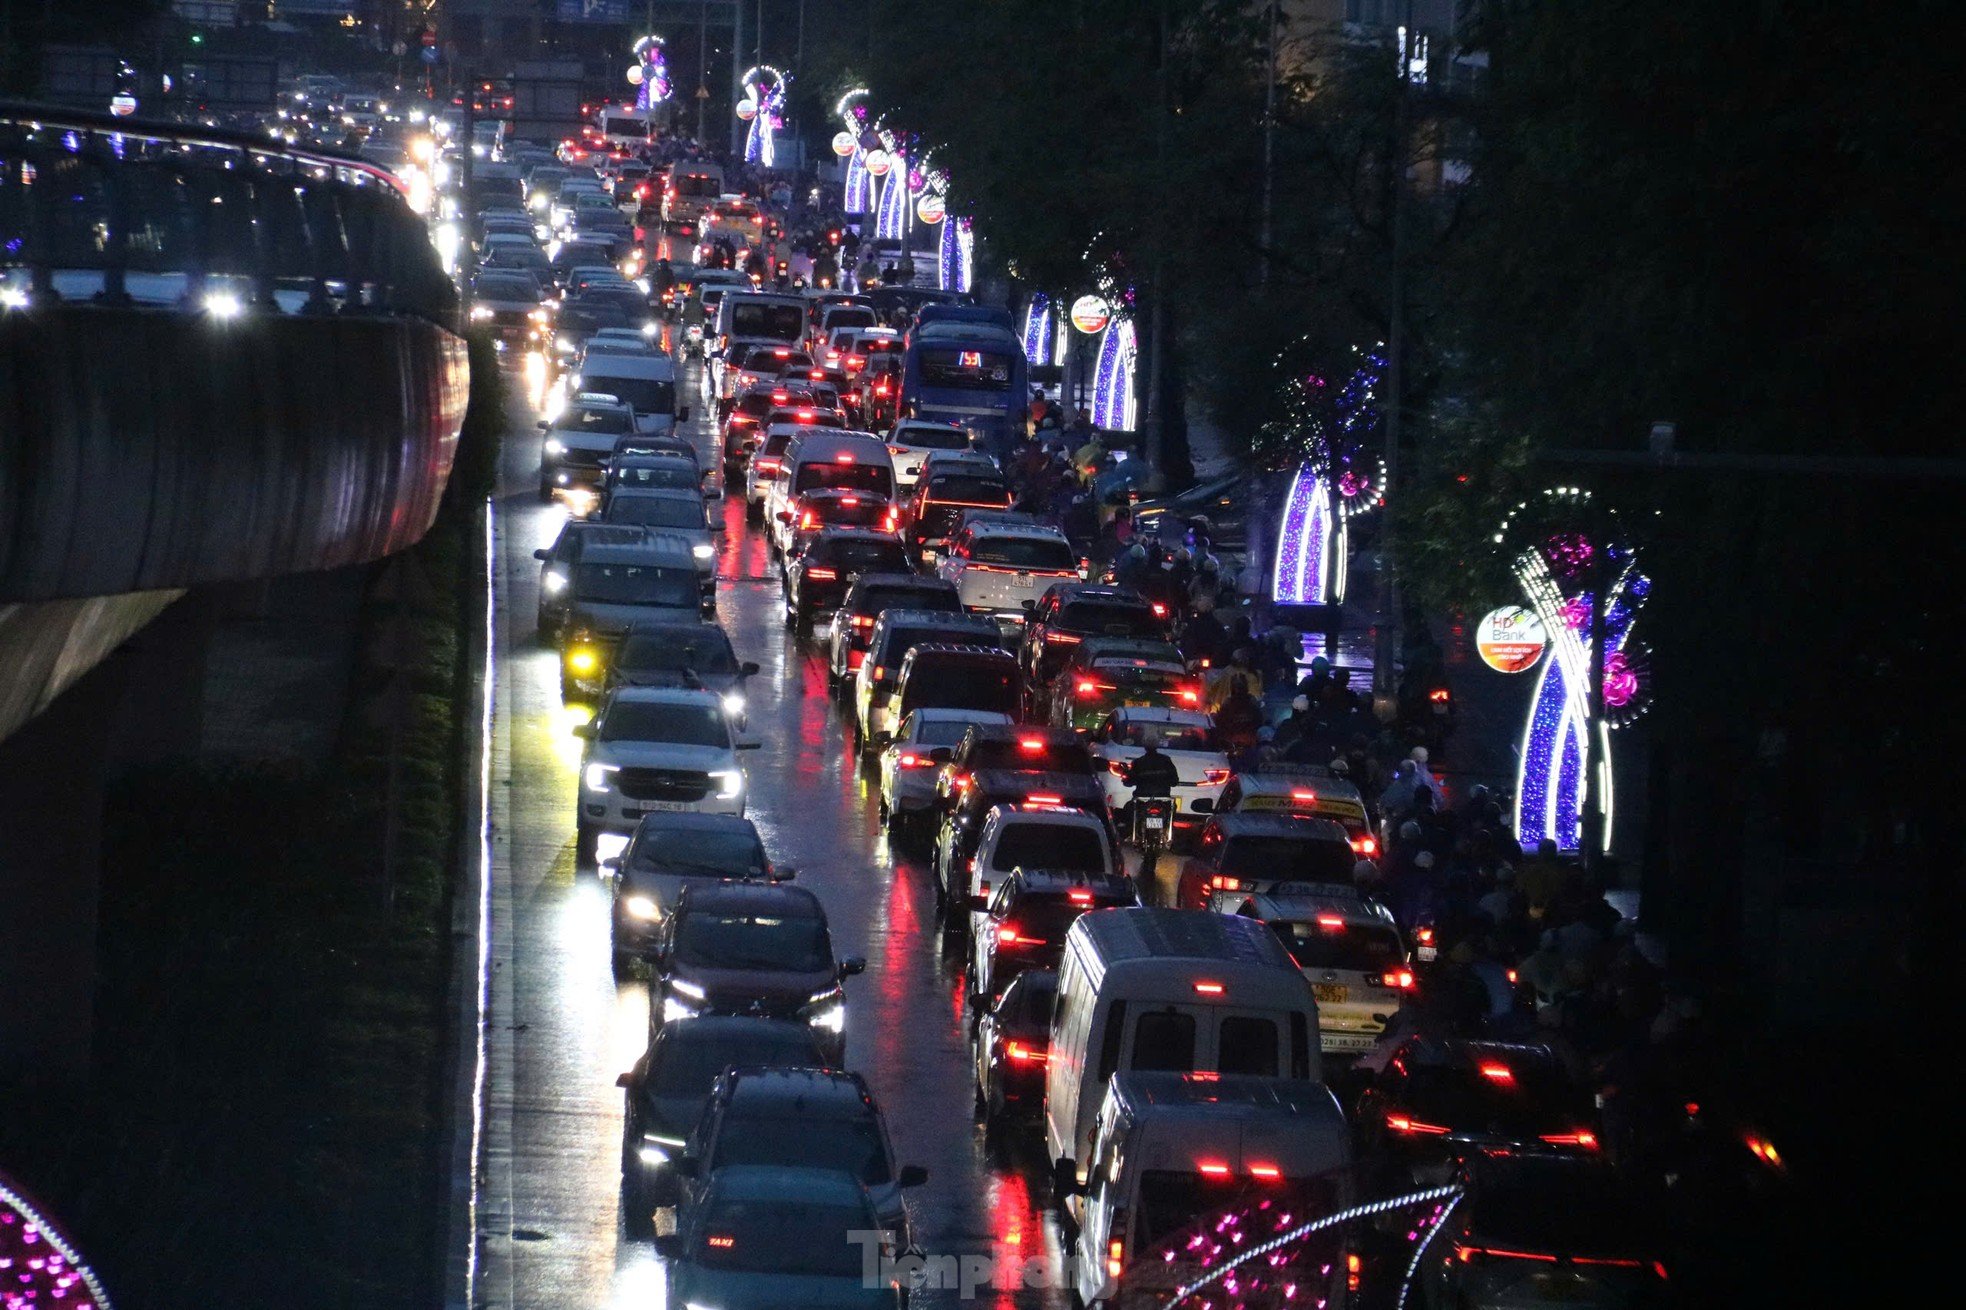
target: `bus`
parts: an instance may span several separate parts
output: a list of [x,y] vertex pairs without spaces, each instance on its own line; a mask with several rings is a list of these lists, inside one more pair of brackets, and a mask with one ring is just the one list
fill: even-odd
[[979,445],[1002,457],[1008,455],[1025,422],[1029,392],[1028,364],[1017,335],[993,324],[944,320],[921,324],[911,331],[903,355],[900,404],[900,418],[959,424],[975,433]]
[[646,144],[652,135],[651,125],[646,112],[627,106],[604,106],[595,114],[595,123],[603,140],[611,147],[636,147]]

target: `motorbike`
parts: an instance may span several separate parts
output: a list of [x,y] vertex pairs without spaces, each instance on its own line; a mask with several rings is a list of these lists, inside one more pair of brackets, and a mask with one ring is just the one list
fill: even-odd
[[1172,825],[1173,801],[1168,797],[1136,797],[1132,803],[1133,840],[1142,853],[1142,868],[1147,877],[1151,878],[1161,852],[1166,848]]

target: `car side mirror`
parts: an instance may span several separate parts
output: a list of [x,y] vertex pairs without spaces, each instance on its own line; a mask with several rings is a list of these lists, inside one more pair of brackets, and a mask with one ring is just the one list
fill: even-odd
[[1053,1165],[1053,1189],[1056,1196],[1085,1195],[1086,1185],[1079,1181],[1075,1164],[1070,1158],[1061,1156],[1056,1159]]
[[1027,614],[1031,614],[1035,613],[1036,607],[1036,601],[1033,599],[1025,599],[1022,603],[1022,608]]
[[551,556],[550,548],[541,547],[534,550],[533,557],[537,560],[543,561],[548,560]]
[[536,428],[543,431],[550,430],[550,423],[545,420],[540,420],[535,423]]
[[966,896],[966,908],[972,911],[982,912],[988,910],[988,899],[987,895],[979,893]]
[[687,422],[690,417],[691,411],[688,406],[678,407],[675,413],[675,418],[678,423]]
[[760,667],[758,663],[754,661],[744,661],[740,666],[740,675],[746,677],[756,675],[760,672]]
[[843,960],[840,964],[838,972],[841,979],[865,973],[866,961],[864,957],[850,956]]
[[799,870],[795,867],[775,867],[770,870],[769,879],[774,882],[788,882],[796,880]]
[[684,1239],[678,1234],[665,1234],[654,1237],[653,1242],[655,1253],[663,1259],[673,1261],[683,1257],[686,1250]]
[[761,749],[763,742],[758,739],[741,739],[736,744],[737,751],[748,751]]
[[634,1087],[634,1075],[632,1071],[620,1073],[615,1082],[615,1084],[618,1088],[627,1089]]
[[908,1189],[925,1185],[929,1177],[927,1168],[917,1165],[906,1165],[899,1170],[896,1181],[899,1188]]
[[572,732],[575,737],[584,740],[593,740],[595,736],[594,727],[590,722],[574,725]]
[[1215,800],[1207,798],[1200,798],[1190,802],[1188,807],[1191,813],[1205,814],[1212,813],[1215,807]]

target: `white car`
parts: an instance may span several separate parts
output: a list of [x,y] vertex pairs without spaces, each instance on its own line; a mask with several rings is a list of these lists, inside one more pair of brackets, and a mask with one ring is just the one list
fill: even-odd
[[892,841],[897,842],[919,834],[920,827],[932,818],[938,772],[970,726],[979,724],[1011,726],[1013,720],[1007,714],[959,709],[925,707],[910,712],[898,727],[894,740],[883,749],[880,759],[880,812]]
[[1327,1055],[1355,1056],[1372,1049],[1415,980],[1400,933],[1389,909],[1346,884],[1284,883],[1264,893],[1219,890],[1210,894],[1209,908],[1217,912],[1258,919],[1271,927],[1311,984],[1317,1003],[1321,1051]]
[[[968,893],[972,906],[987,900],[993,887],[1014,869],[1025,868],[1084,872],[1091,879],[1125,879],[1125,866],[1104,818],[1073,806],[1032,803],[995,805],[987,817],[967,869],[952,869],[953,853],[939,850],[936,867],[943,871],[945,885],[954,896]],[[987,910],[970,909],[970,927],[979,927],[988,916]]]
[[953,536],[938,568],[939,575],[956,585],[964,609],[1020,626],[1026,621],[1026,602],[1034,604],[1054,582],[1081,580],[1079,560],[1068,539],[1059,530],[1040,523],[1026,515],[971,511]]
[[918,482],[924,462],[935,452],[967,451],[974,448],[974,435],[958,424],[915,420],[902,420],[891,429],[886,438],[890,454],[893,458],[896,480],[901,487],[912,487]]
[[585,741],[577,798],[577,860],[585,865],[618,853],[645,815],[669,810],[744,815],[747,783],[736,752],[757,748],[758,742],[740,740],[719,693],[712,690],[656,687],[623,687],[608,695],[592,722],[574,729]]
[[651,527],[673,533],[687,540],[693,561],[704,587],[706,603],[713,595],[716,567],[714,533],[700,492],[675,488],[655,488],[641,489],[624,487],[609,496],[601,519],[606,523]]
[[[1226,754],[1216,747],[1212,717],[1205,712],[1158,707],[1129,707],[1113,710],[1094,728],[1089,738],[1090,751],[1102,766],[1100,777],[1112,812],[1119,816],[1132,802],[1132,788],[1123,775],[1124,769],[1142,754],[1150,740],[1175,764],[1180,779],[1172,790],[1176,828],[1199,826],[1213,808],[1233,770]],[[1121,821],[1121,832],[1129,831],[1130,823]]]

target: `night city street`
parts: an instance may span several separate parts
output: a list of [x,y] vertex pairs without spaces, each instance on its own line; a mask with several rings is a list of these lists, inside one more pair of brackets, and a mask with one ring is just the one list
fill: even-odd
[[1939,1293],[1945,1187],[1960,865],[1961,413],[1956,78],[1966,5],[1469,0],[0,0],[0,1310],[1628,1310],[1901,1305]]

